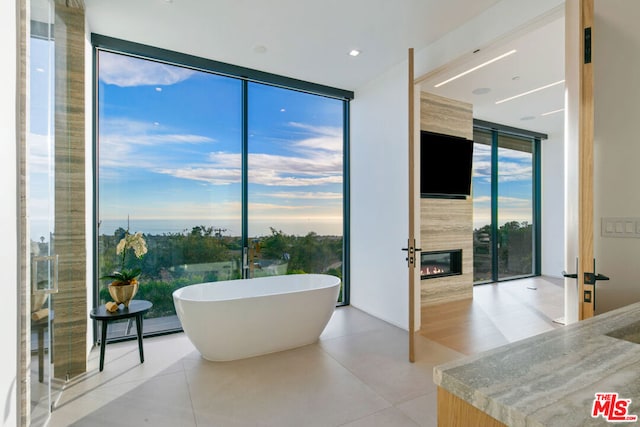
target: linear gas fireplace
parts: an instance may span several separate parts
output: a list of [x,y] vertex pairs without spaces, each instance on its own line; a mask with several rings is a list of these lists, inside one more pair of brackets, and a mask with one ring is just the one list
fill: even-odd
[[462,252],[461,248],[456,250],[437,251],[427,252],[421,252],[421,279],[428,279],[447,276],[458,275],[462,274]]

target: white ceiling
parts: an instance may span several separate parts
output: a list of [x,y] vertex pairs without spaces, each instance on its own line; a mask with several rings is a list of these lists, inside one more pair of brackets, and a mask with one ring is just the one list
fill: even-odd
[[[408,46],[420,50],[488,8],[499,0],[230,0],[85,0],[88,26],[91,32],[163,48],[348,90],[356,90],[391,67],[405,60]],[[544,117],[539,114],[561,108],[563,104],[563,87],[559,86],[496,106],[496,100],[560,80],[564,77],[564,18],[548,18],[523,35],[479,52],[442,70],[424,82],[423,89],[437,94],[474,103],[474,116],[481,119],[546,133],[562,132],[563,113]],[[513,48],[518,49],[517,53],[437,89],[432,85]],[[491,88],[490,93],[473,96],[472,91],[478,88]],[[363,53],[355,58],[347,54],[354,47]],[[258,47],[266,48],[265,52],[258,52]]]
[[[480,13],[499,0],[231,0],[85,0],[88,25],[91,32],[173,50],[207,58],[349,90],[355,90],[406,58],[408,48],[421,49]],[[363,51],[357,58],[349,57],[348,52],[354,48]],[[257,46],[266,46],[266,53],[254,52]]]
[[[542,116],[542,114],[564,108],[564,85],[562,84],[497,105],[497,101],[553,83],[564,79],[564,16],[555,16],[544,22],[539,22],[519,36],[476,53],[466,60],[429,75],[422,83],[422,90],[473,104],[475,118],[524,129],[551,134],[562,134],[564,123],[563,112]],[[516,53],[497,61],[437,88],[434,85],[513,49],[517,49]],[[473,91],[480,88],[489,88],[490,92],[482,94],[474,94]]]

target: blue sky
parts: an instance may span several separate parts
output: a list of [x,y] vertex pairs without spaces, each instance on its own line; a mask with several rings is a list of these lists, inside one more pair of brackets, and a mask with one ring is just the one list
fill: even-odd
[[[240,234],[241,182],[241,81],[234,79],[106,52],[100,52],[99,119],[100,217],[105,223],[130,217],[134,220],[165,220],[177,223],[208,219],[205,225],[224,226],[232,236]],[[292,234],[305,234],[310,231],[340,235],[342,230],[342,103],[336,100],[258,84],[249,83],[249,223],[251,235],[266,234],[270,225]]]
[[47,242],[54,226],[54,181],[53,158],[54,154],[53,137],[53,109],[51,105],[53,97],[53,67],[54,55],[52,42],[33,37],[30,41],[30,88],[28,150],[28,187],[29,201],[27,205],[31,239],[39,242],[41,236]]
[[[499,164],[498,173],[498,226],[502,225],[507,222],[514,221],[532,223],[532,154],[524,152],[498,147],[498,160]],[[474,216],[474,230],[491,223],[491,147],[483,144],[474,144],[473,194]]]

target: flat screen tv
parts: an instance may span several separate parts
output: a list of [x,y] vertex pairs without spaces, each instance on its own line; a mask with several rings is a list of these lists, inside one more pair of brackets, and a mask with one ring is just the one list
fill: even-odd
[[421,130],[420,183],[420,189],[421,197],[448,198],[463,198],[470,195],[472,174],[473,142],[464,138],[429,132]]

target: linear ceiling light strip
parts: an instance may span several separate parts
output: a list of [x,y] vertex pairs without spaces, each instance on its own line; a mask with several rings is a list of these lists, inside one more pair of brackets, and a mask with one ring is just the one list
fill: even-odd
[[511,55],[517,52],[515,49],[512,50],[492,59],[474,67],[463,72],[442,82],[433,86],[437,88],[457,79],[472,72],[484,67],[492,63]]
[[564,78],[563,80],[558,81],[538,88],[530,90],[526,92],[507,98],[500,100],[495,102],[496,105],[516,99],[545,89],[561,84],[565,82]]
[[552,111],[546,112],[547,113],[542,113],[541,116],[546,116],[561,112],[565,111],[564,110],[564,108],[563,108]]

